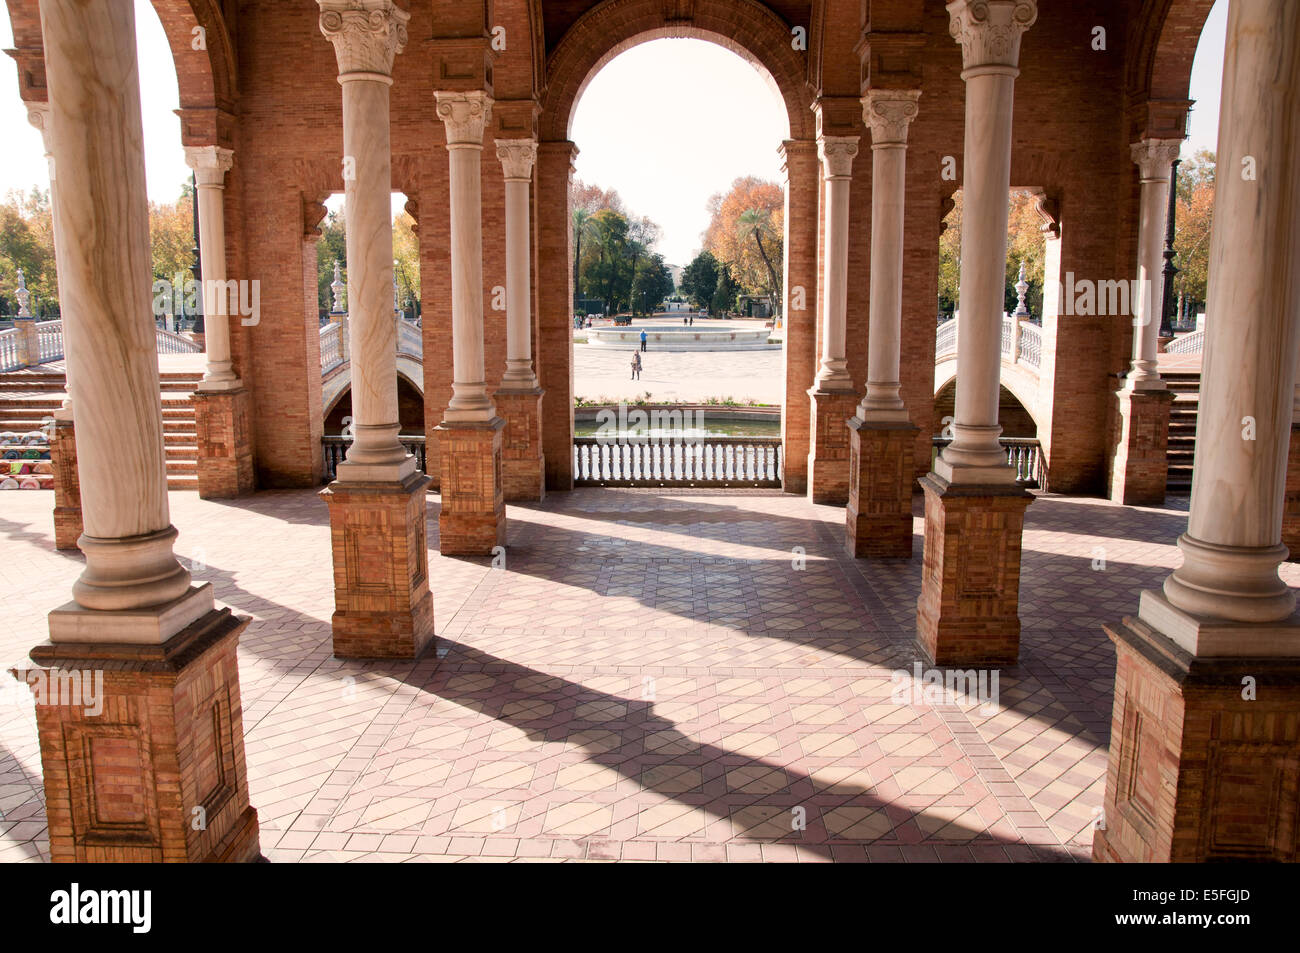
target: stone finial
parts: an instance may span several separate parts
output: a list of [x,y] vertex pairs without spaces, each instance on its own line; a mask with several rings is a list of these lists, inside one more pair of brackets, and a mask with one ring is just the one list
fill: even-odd
[[481,147],[485,128],[491,116],[493,100],[484,90],[461,92],[435,91],[437,116],[446,126],[447,146],[468,145]]
[[497,157],[502,162],[505,180],[510,181],[530,181],[537,154],[537,142],[533,139],[496,139]]
[[318,0],[321,10],[319,21],[321,32],[334,45],[340,74],[367,73],[390,76],[395,55],[404,49],[408,39],[407,26],[411,14],[395,5],[393,0]]
[[340,261],[335,259],[333,267],[333,280],[330,286],[333,298],[332,313],[339,314],[345,313],[343,300],[343,296],[346,286],[342,279]]
[[1139,166],[1142,182],[1156,182],[1169,181],[1171,163],[1179,157],[1182,139],[1144,139],[1131,145],[1132,160]]
[[17,270],[17,280],[18,284],[15,296],[18,302],[19,308],[17,317],[22,318],[29,318],[34,317],[30,308],[31,294],[26,287],[25,276],[23,270],[20,266]]
[[1014,313],[1017,318],[1025,317],[1029,317],[1030,313],[1027,308],[1026,303],[1026,294],[1029,288],[1029,284],[1026,279],[1025,270],[1025,262],[1022,258],[1019,264],[1018,279],[1014,287],[1017,292],[1017,306]]
[[1037,0],[954,0],[946,5],[950,18],[950,35],[962,46],[963,68],[967,70],[983,67],[1017,68],[1021,36],[1037,19]]
[[223,187],[225,173],[233,167],[233,150],[210,145],[208,146],[184,146],[185,162],[195,173],[199,186],[208,186]]
[[818,153],[824,169],[825,179],[845,179],[851,177],[853,160],[858,152],[858,137],[824,137],[818,139]]
[[864,123],[872,130],[872,146],[906,145],[910,123],[918,114],[918,101],[922,90],[870,89],[862,99]]

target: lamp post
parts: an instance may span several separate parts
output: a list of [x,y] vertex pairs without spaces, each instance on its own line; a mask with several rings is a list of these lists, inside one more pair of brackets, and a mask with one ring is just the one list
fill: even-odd
[[1163,291],[1161,315],[1161,324],[1159,333],[1161,337],[1170,337],[1174,335],[1171,321],[1173,308],[1173,281],[1179,270],[1173,263],[1176,220],[1177,172],[1180,160],[1176,158],[1172,161],[1170,178],[1169,199],[1166,227],[1163,274]]

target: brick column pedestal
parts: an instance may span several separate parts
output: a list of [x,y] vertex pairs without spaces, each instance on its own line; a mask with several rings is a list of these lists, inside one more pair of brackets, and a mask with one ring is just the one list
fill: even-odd
[[54,512],[54,523],[56,548],[60,550],[73,550],[78,548],[78,540],[84,531],[74,425],[73,419],[62,419],[56,416],[50,445],[55,505]]
[[919,481],[925,494],[926,515],[922,591],[918,599],[917,646],[936,665],[1013,665],[1018,657],[1020,625],[1018,606],[1023,518],[1032,496],[1021,487],[950,484],[932,472]]
[[848,550],[855,557],[888,557],[911,558],[913,545],[912,495],[913,445],[918,428],[908,423],[867,423],[854,416],[847,424],[850,437],[849,490],[846,518]]
[[397,485],[336,481],[321,492],[330,510],[336,610],[332,618],[334,656],[342,658],[418,658],[434,639],[433,600],[429,589],[426,520],[426,475],[416,472]]
[[811,447],[808,457],[808,495],[813,503],[843,505],[847,503],[849,490],[849,430],[845,422],[856,413],[857,396],[853,391],[835,392],[821,392],[815,389],[808,391],[811,399]]
[[1168,478],[1168,461],[1167,450],[1170,413],[1175,394],[1166,390],[1135,391],[1123,389],[1114,393],[1118,403],[1116,415],[1115,452],[1110,473],[1110,499],[1128,505],[1160,505],[1164,503]]
[[[1205,658],[1192,656],[1140,619],[1126,618],[1120,624],[1104,627],[1118,653],[1103,824],[1094,835],[1093,860],[1116,862],[1296,861],[1300,812],[1300,659]],[[1246,679],[1252,679],[1253,697],[1244,699]]]
[[1292,422],[1286,474],[1282,532],[1282,543],[1289,548],[1289,561],[1300,561],[1300,423]]
[[208,391],[201,389],[194,393],[198,450],[197,466],[200,499],[232,499],[252,492],[255,486],[253,463],[250,441],[250,398],[246,388],[226,391]]
[[536,388],[526,391],[499,391],[493,396],[499,416],[505,421],[501,451],[504,500],[510,502],[537,502],[545,498],[545,464],[542,446],[542,427],[541,416],[543,389]]
[[494,547],[505,545],[506,533],[504,489],[502,475],[502,448],[505,423],[499,416],[484,424],[442,423],[436,428],[439,436],[441,476],[440,551],[443,555],[490,556]]
[[257,812],[250,806],[236,652],[238,637],[250,620],[223,610],[211,610],[163,644],[43,643],[30,652],[34,667],[13,673],[35,693],[51,858],[55,862],[248,862],[260,858]]

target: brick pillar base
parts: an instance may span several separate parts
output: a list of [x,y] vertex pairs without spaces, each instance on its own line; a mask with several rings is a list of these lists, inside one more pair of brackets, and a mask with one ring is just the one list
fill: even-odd
[[1282,542],[1290,549],[1289,561],[1300,561],[1300,424],[1292,423],[1286,475],[1282,532]]
[[501,452],[502,460],[504,500],[508,502],[537,502],[545,498],[545,464],[542,446],[541,409],[543,390],[538,388],[525,391],[497,391],[494,399],[499,415],[505,422]]
[[32,668],[13,673],[35,693],[51,860],[76,863],[249,862],[260,858],[257,815],[249,802],[236,648],[238,638],[250,619],[213,609],[161,645],[101,643],[43,643],[31,651]]
[[342,658],[418,658],[434,639],[434,613],[428,578],[426,514],[426,475],[416,472],[400,485],[334,482],[320,493],[329,505],[336,608],[332,618],[334,656]]
[[196,391],[192,399],[195,407],[198,450],[197,467],[200,499],[229,499],[252,493],[255,487],[253,462],[250,440],[250,399],[248,390],[241,388],[229,391]]
[[913,447],[918,428],[907,422],[893,423],[866,423],[855,417],[848,422],[850,437],[849,491],[846,517],[848,550],[854,557],[911,557],[913,542],[912,497],[914,456]]
[[1110,476],[1110,499],[1128,505],[1162,505],[1165,499],[1168,476],[1168,461],[1167,450],[1170,410],[1175,397],[1171,391],[1136,391],[1120,390],[1115,393],[1118,406],[1114,416],[1116,431],[1114,435],[1115,449]]
[[444,422],[438,426],[441,474],[440,552],[444,555],[490,556],[495,547],[505,545],[506,533],[504,492],[502,476],[502,447],[505,422],[498,416],[488,423],[477,425]]
[[1121,624],[1103,627],[1117,648],[1117,663],[1104,814],[1093,841],[1093,860],[1117,862],[1298,861],[1297,830],[1300,816],[1300,659],[1195,658],[1138,618],[1125,618]]
[[50,454],[54,478],[53,483],[55,506],[54,511],[55,547],[60,550],[78,549],[78,540],[84,531],[75,438],[74,420],[55,417],[50,447]]
[[917,646],[936,665],[1013,665],[1018,658],[1020,623],[1018,616],[1021,546],[1024,513],[1033,497],[1020,486],[954,486],[932,472],[920,481],[925,494],[925,528],[922,591],[918,599]]
[[858,400],[857,395],[851,391],[822,393],[815,390],[808,391],[811,401],[811,447],[808,457],[807,491],[812,503],[843,505],[848,502],[849,480],[849,432],[846,421],[855,414]]

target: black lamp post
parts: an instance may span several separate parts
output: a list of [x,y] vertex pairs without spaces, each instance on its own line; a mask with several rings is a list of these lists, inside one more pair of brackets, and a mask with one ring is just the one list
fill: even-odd
[[1174,159],[1171,166],[1169,197],[1166,226],[1165,247],[1163,251],[1164,264],[1163,269],[1163,294],[1161,315],[1160,336],[1165,337],[1173,336],[1172,318],[1174,301],[1173,288],[1174,277],[1180,272],[1173,262],[1176,221],[1177,170],[1181,159]]
[[204,309],[204,297],[202,287],[202,276],[200,259],[201,251],[201,241],[200,237],[196,174],[192,172],[192,191],[193,227],[194,247],[192,248],[193,264],[191,269],[197,290],[194,320],[192,330],[197,333],[203,333],[205,329],[203,313]]

